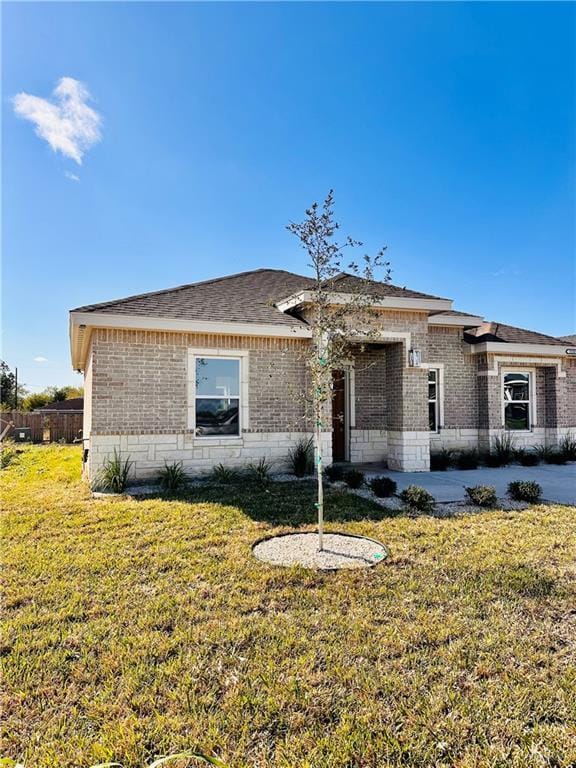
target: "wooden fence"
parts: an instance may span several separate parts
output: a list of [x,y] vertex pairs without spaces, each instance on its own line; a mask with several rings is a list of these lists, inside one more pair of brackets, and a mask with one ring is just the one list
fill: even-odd
[[12,427],[8,431],[5,437],[13,437],[15,430],[21,427],[29,427],[31,431],[31,438],[33,443],[42,443],[63,441],[69,444],[82,438],[83,413],[59,413],[47,414],[17,411],[0,412],[0,435],[7,425],[12,423]]

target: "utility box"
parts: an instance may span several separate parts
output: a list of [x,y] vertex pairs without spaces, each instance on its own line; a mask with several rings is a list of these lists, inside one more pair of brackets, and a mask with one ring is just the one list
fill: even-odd
[[31,431],[31,427],[14,427],[12,436],[15,442],[19,443],[28,442],[28,443],[32,442]]

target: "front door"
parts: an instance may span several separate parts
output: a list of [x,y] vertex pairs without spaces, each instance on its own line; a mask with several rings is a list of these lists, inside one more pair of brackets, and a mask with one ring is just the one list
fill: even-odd
[[332,449],[333,461],[346,461],[346,380],[345,371],[333,371],[332,424]]

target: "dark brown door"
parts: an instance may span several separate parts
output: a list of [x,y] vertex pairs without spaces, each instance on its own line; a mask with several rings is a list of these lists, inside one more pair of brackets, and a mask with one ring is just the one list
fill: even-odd
[[332,439],[333,461],[345,461],[346,457],[345,453],[346,449],[345,432],[346,428],[345,417],[345,371],[333,371],[333,378],[332,420]]

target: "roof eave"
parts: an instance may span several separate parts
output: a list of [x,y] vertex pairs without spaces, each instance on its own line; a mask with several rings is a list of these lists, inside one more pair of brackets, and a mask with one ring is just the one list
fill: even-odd
[[482,317],[469,315],[443,315],[441,313],[429,316],[428,321],[429,325],[459,327],[469,328],[478,327],[482,325],[484,321]]
[[470,349],[472,354],[495,354],[522,355],[551,356],[557,357],[572,356],[576,353],[576,348],[572,348],[573,352],[567,351],[571,348],[561,345],[530,343],[521,343],[499,342],[490,341],[470,344]]
[[110,329],[184,332],[283,338],[311,338],[311,332],[308,326],[302,321],[293,325],[241,322],[198,321],[174,318],[165,318],[105,313],[70,311],[70,339],[72,364],[75,370],[84,370],[92,331],[96,328],[106,328]]
[[[381,297],[368,303],[372,307],[386,309],[395,309],[407,311],[413,310],[418,311],[434,311],[438,312],[452,310],[452,301],[447,299],[403,297]],[[275,304],[278,310],[285,313],[300,306],[313,303],[314,299],[314,291],[304,290],[291,295]],[[344,305],[352,303],[357,299],[355,294],[340,292],[330,292],[329,303],[337,305]]]

